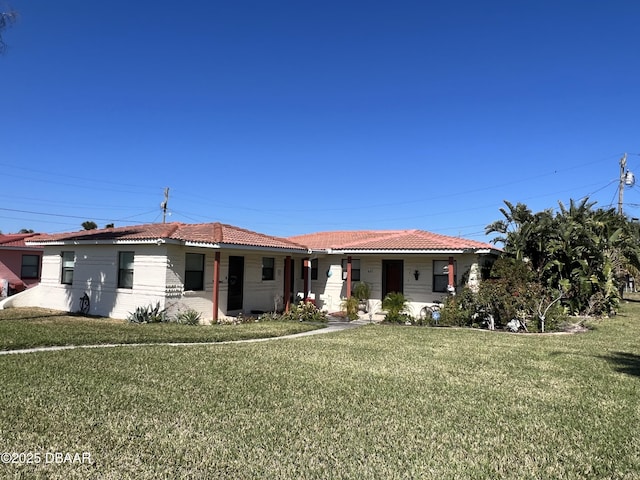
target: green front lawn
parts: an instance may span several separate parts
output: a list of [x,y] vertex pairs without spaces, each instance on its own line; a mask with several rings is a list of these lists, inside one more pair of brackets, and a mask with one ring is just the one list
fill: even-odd
[[[0,464],[0,478],[116,478],[147,479],[166,478],[239,479],[290,478],[577,479],[591,478],[640,479],[640,304],[632,303],[617,318],[595,322],[591,332],[572,335],[526,335],[459,329],[403,327],[375,325],[319,336],[254,344],[176,347],[162,346],[127,347],[0,356],[1,387],[0,392],[0,452],[38,452],[40,464]],[[91,464],[45,464],[46,453],[89,453]]]
[[17,308],[13,309],[0,310],[0,350],[11,350],[44,346],[73,345],[185,342],[215,342],[274,337],[312,330],[321,326],[292,322],[267,322],[236,325],[189,326],[172,323],[132,324],[125,321],[106,318],[96,318],[72,315],[53,310],[30,308]]

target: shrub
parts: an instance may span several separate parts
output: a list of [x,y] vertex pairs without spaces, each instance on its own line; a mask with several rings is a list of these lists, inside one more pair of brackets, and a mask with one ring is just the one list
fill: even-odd
[[407,321],[412,322],[412,318],[408,311],[409,299],[399,292],[391,292],[383,299],[382,306],[383,310],[386,310],[385,321],[395,323],[406,323]]
[[371,288],[369,284],[362,281],[355,284],[353,290],[353,296],[360,300],[368,300],[370,297]]
[[356,296],[352,296],[342,300],[341,305],[341,309],[346,312],[347,316],[350,320],[356,320],[358,317],[359,304],[359,300]]
[[456,296],[448,296],[445,300],[441,312],[441,316],[439,322],[440,325],[451,326],[473,326],[474,316],[480,310],[477,297],[470,288],[464,287]]
[[554,330],[565,317],[564,308],[558,303],[552,303],[558,294],[544,287],[535,277],[527,263],[510,259],[499,259],[495,263],[491,272],[491,278],[483,280],[475,293],[466,286],[458,294],[447,298],[443,307],[440,323],[443,325],[480,327],[492,314],[497,326],[504,326],[513,319],[521,319],[530,331],[537,331],[540,327],[539,316],[544,313],[547,306],[552,304],[545,315],[545,330]]
[[275,312],[268,312],[261,314],[257,317],[257,321],[260,322],[276,321],[280,321],[281,319],[281,315]]
[[175,315],[174,320],[177,324],[192,325],[199,325],[201,318],[201,313],[193,309],[189,308],[189,309],[179,312]]
[[365,282],[361,281],[361,282],[356,283],[353,289],[353,296],[359,300],[359,304],[358,308],[362,307],[363,311],[367,311],[368,307],[367,303],[370,297],[371,292],[371,288],[369,284]]
[[143,307],[137,307],[135,311],[128,314],[127,321],[131,323],[158,323],[167,321],[166,309],[161,309],[159,300],[155,306],[150,305]]
[[327,322],[328,320],[326,313],[318,309],[313,303],[300,301],[298,304],[293,304],[290,308],[289,312],[286,312],[281,315],[280,319],[286,321],[313,322]]

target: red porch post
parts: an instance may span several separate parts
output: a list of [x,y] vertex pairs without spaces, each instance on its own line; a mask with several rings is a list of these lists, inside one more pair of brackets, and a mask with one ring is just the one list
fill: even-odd
[[310,278],[310,260],[306,257],[303,261],[303,272],[304,272],[303,276],[304,280],[303,279],[304,297],[306,297],[302,300],[306,300],[308,298],[310,290],[309,284]]
[[290,308],[291,298],[290,300],[291,294],[290,296],[291,290],[291,256],[286,256],[285,261],[284,295],[283,294],[284,308],[285,312],[288,312]]
[[454,259],[453,257],[449,257],[448,262],[448,284],[449,286],[454,287],[454,274],[455,276],[454,267]]
[[348,255],[347,260],[347,277],[346,294],[346,298],[350,298],[352,294],[351,292],[352,274],[352,257]]
[[216,250],[214,260],[213,285],[213,322],[217,323],[218,318],[219,304],[219,290],[220,268],[220,252]]

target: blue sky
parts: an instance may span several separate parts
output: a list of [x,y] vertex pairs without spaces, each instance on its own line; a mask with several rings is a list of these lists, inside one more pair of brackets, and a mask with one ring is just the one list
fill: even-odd
[[[0,58],[1,123],[0,128],[0,230],[5,234],[27,228],[42,232],[75,231],[85,219],[118,226],[162,221],[163,190],[169,186],[168,221],[191,223],[218,221],[282,237],[325,230],[370,229],[420,229],[485,241],[484,226],[499,218],[503,200],[527,203],[534,212],[589,195],[600,207],[616,206],[620,156],[628,151],[628,168],[640,175],[640,34],[640,2],[628,1],[331,1],[163,1],[10,0],[10,4],[22,17],[2,35],[10,50]],[[625,213],[640,217],[640,186],[625,189]]]

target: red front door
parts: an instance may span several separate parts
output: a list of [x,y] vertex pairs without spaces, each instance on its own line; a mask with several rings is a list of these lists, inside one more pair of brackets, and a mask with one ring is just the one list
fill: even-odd
[[403,293],[403,260],[383,260],[382,267],[382,298],[386,297],[387,294],[392,292]]

